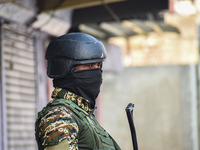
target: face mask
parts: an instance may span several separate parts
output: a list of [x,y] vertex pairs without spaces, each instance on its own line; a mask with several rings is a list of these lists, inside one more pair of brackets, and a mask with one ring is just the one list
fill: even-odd
[[65,77],[61,79],[53,79],[54,87],[59,87],[65,89],[78,95],[90,101],[93,109],[95,106],[96,99],[100,91],[100,87],[102,82],[102,73],[101,69],[97,68],[99,69],[83,70],[75,72],[72,72]]

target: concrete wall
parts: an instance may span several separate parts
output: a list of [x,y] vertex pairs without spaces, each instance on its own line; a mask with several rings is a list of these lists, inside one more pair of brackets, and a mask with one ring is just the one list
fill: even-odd
[[196,68],[192,64],[191,66],[167,66],[143,67],[125,68],[124,72],[118,75],[108,74],[104,73],[104,79],[101,97],[101,116],[102,124],[105,128],[117,141],[123,150],[132,150],[132,145],[130,131],[127,119],[125,112],[125,108],[130,102],[135,104],[134,114],[134,118],[138,140],[139,149],[144,150],[188,150],[198,150],[197,121],[197,115],[196,80],[196,76],[195,78]]

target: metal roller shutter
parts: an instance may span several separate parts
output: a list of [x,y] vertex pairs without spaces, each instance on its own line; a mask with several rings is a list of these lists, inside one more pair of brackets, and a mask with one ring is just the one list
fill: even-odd
[[22,28],[16,27],[9,25],[3,25],[3,38],[2,42],[3,52],[4,65],[5,89],[6,108],[7,132],[7,145],[8,150],[32,150],[36,149],[36,146],[34,134],[34,128],[36,109],[36,97],[37,99],[36,90],[36,57],[34,47],[34,37],[31,33],[31,31],[23,27]]

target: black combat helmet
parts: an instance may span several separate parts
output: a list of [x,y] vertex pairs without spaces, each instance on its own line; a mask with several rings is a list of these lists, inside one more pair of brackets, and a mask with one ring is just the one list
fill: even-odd
[[61,78],[67,75],[76,65],[81,64],[92,63],[97,62],[101,62],[106,58],[106,54],[105,49],[102,42],[98,40],[90,35],[83,33],[70,33],[59,37],[51,42],[50,43],[47,49],[45,58],[48,60],[47,75],[51,78]]

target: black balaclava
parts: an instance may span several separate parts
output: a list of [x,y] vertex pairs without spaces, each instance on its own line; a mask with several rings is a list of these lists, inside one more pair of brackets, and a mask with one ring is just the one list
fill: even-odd
[[100,91],[100,87],[102,82],[102,70],[98,68],[97,69],[85,70],[78,71],[74,72],[70,72],[68,75],[63,78],[59,79],[54,79],[53,81],[54,87],[59,87],[65,89],[78,95],[90,101],[91,103],[91,108],[93,108],[95,107],[96,99]]

